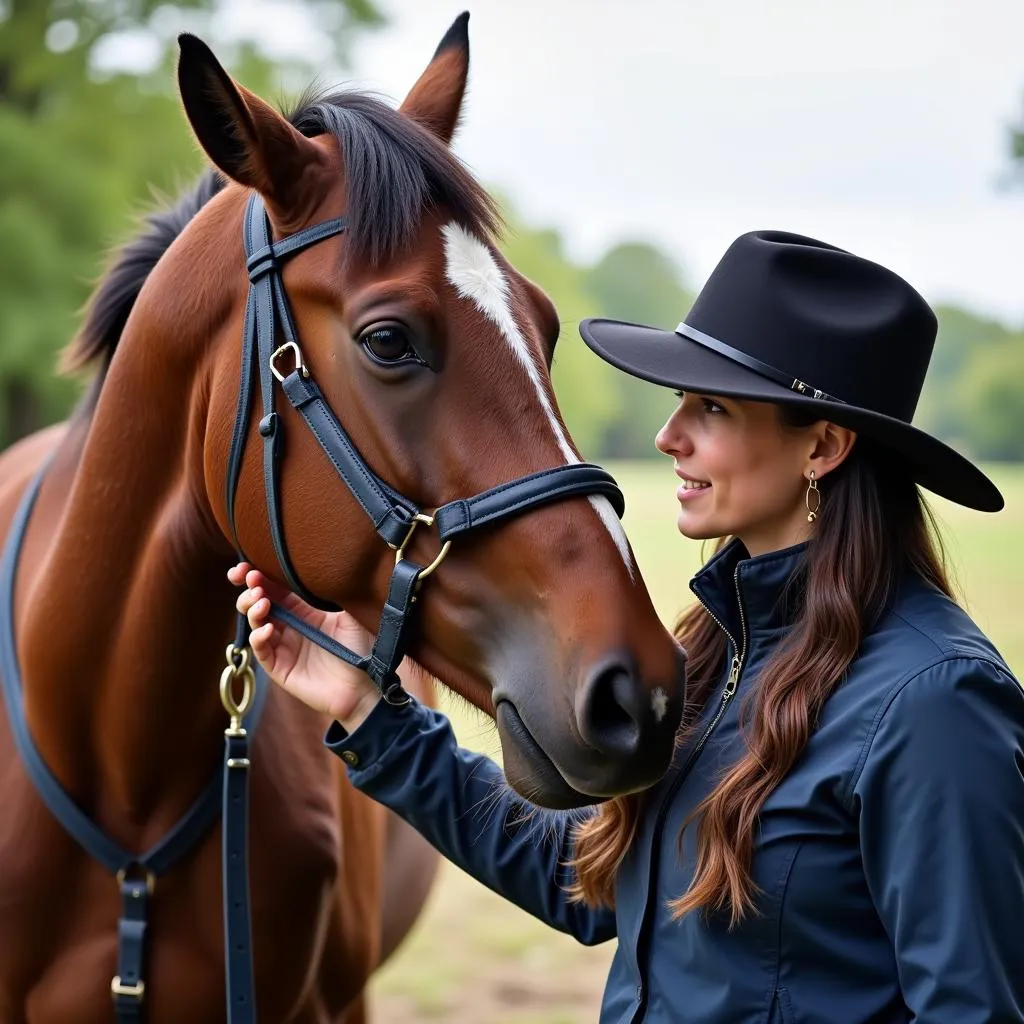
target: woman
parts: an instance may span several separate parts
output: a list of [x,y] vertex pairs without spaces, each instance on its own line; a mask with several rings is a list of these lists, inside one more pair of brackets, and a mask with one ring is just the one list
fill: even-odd
[[655,439],[680,477],[678,530],[689,539],[730,538],[690,583],[698,603],[681,618],[676,632],[688,651],[688,714],[673,767],[653,789],[604,804],[588,815],[556,817],[547,838],[514,823],[515,797],[487,815],[501,771],[487,759],[458,749],[445,717],[415,703],[399,709],[382,702],[368,680],[269,619],[268,595],[300,610],[351,645],[370,642],[346,615],[319,616],[241,565],[231,571],[251,624],[253,650],[270,675],[307,703],[336,717],[325,742],[347,762],[353,784],[403,815],[451,859],[505,897],[586,943],[618,938],[601,1021],[785,1022],[974,1024],[1024,1020],[1024,693],[997,651],[953,600],[918,484],[972,508],[998,511],[1003,499],[981,470],[910,424],[934,342],[936,319],[922,298],[891,271],[820,242],[779,231],[744,234],[729,249],[675,333],[605,320],[584,321],[580,331],[597,354],[636,376],[679,389],[679,406]]

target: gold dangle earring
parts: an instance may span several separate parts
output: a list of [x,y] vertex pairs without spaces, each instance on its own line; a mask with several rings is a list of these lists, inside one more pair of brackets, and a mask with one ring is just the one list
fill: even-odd
[[[821,495],[815,477],[814,470],[810,471],[809,484],[805,496],[805,504],[807,508],[807,521],[811,523],[815,522],[821,503]],[[812,503],[812,494],[813,496],[813,506]]]

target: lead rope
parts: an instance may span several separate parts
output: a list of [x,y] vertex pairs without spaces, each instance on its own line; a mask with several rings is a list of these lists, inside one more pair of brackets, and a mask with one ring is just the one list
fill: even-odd
[[[229,716],[229,724],[225,731],[225,754],[223,778],[222,825],[222,884],[224,888],[224,925],[227,1019],[232,1024],[255,1024],[256,1014],[254,987],[248,858],[248,788],[250,769],[249,736],[244,726],[245,717],[252,709],[257,695],[251,650],[246,641],[247,623],[244,616],[239,615],[236,626],[236,640],[226,648],[226,666],[221,675],[219,688],[222,705]],[[241,684],[241,698],[236,697],[236,687]]]

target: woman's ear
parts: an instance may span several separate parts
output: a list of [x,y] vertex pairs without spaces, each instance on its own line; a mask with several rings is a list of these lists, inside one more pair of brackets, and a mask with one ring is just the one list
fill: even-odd
[[857,439],[856,432],[828,421],[821,421],[815,428],[815,442],[805,469],[805,476],[813,469],[816,479],[820,480],[843,463],[852,450]]

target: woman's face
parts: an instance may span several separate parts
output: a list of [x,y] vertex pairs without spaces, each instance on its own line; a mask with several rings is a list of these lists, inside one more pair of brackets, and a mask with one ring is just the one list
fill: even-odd
[[737,536],[753,556],[801,542],[810,536],[805,497],[811,469],[819,480],[837,462],[823,455],[830,435],[843,430],[823,422],[802,429],[783,427],[777,405],[690,393],[680,393],[680,404],[654,440],[658,449],[674,459],[676,475],[680,478],[676,496],[679,501],[678,530],[689,539],[704,539]]

